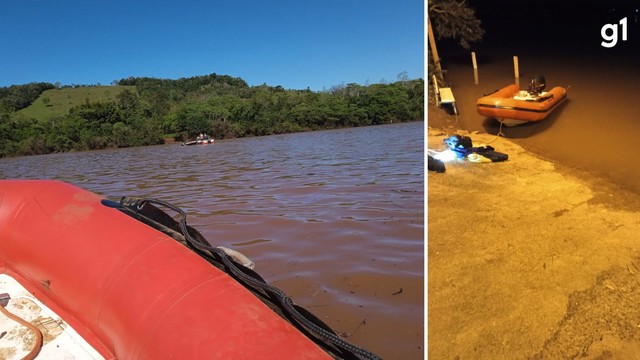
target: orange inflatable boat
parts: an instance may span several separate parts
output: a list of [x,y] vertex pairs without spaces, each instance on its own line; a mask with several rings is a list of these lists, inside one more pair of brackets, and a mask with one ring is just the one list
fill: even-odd
[[495,118],[505,125],[512,126],[530,122],[534,122],[542,120],[548,116],[566,97],[567,88],[559,87],[555,87],[548,92],[538,91],[531,91],[520,90],[517,85],[511,84],[488,95],[483,96],[477,100],[477,111],[479,115]]
[[[342,341],[323,324],[318,326],[299,318],[309,316],[297,308],[290,299],[258,277],[248,268],[227,274],[223,270],[242,265],[202,240],[194,241],[196,231],[184,222],[169,224],[172,218],[148,200],[116,202],[63,182],[42,180],[0,180],[0,274],[14,279],[39,301],[58,315],[104,359],[319,359],[342,358],[345,351],[352,350],[362,358],[376,359],[375,355]],[[164,213],[156,220],[165,225],[153,226],[140,220],[145,210]],[[265,298],[282,297],[284,319],[266,304]],[[187,230],[186,242],[181,243],[169,234]],[[329,345],[319,345],[313,340],[330,339]],[[213,266],[215,259],[221,260],[221,266]],[[167,227],[167,232],[158,229],[163,226]]]

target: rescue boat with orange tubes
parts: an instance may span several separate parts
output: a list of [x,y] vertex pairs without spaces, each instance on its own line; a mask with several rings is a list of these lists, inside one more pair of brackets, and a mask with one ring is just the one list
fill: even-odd
[[478,114],[488,117],[495,118],[504,125],[509,126],[513,126],[531,122],[536,122],[545,119],[567,96],[567,88],[558,86],[553,88],[549,91],[543,91],[546,85],[544,77],[539,77],[530,81],[529,90],[522,90],[515,84],[509,85],[492,93],[479,98],[476,105]]
[[[297,305],[279,289],[267,283],[252,270],[253,262],[229,249],[213,246],[196,230],[186,224],[186,212],[160,200],[123,197],[118,201],[110,200],[67,183],[50,180],[0,180],[0,306],[9,310],[39,309],[39,315],[16,315],[34,326],[18,331],[2,330],[2,346],[21,339],[32,339],[0,353],[1,358],[31,358],[126,359],[380,359],[376,355],[345,341],[318,319]],[[62,353],[63,347],[76,344],[81,348]],[[59,339],[69,330],[71,339],[65,344]]]

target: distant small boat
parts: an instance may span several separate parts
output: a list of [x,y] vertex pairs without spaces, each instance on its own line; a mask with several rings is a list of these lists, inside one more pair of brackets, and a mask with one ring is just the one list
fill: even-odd
[[184,146],[199,145],[204,145],[213,144],[215,141],[215,139],[210,137],[205,137],[207,138],[193,140],[181,144]]
[[495,118],[505,125],[512,126],[532,122],[540,121],[547,117],[566,97],[567,89],[562,87],[555,87],[547,92],[542,90],[545,86],[543,76],[531,81],[528,91],[519,89],[518,85],[512,84],[482,97],[477,100],[477,112],[481,115]]

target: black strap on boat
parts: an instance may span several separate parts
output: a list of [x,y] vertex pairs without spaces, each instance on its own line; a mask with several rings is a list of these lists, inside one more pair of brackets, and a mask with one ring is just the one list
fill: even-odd
[[[194,250],[206,260],[226,272],[254,293],[261,296],[261,300],[270,302],[282,310],[282,315],[300,330],[333,356],[339,359],[348,359],[377,360],[382,359],[370,351],[351,344],[340,337],[327,325],[308,311],[297,305],[280,289],[269,284],[254,271],[237,263],[222,249],[211,246],[208,242],[198,231],[187,224],[185,211],[169,203],[160,200],[123,197],[118,204],[108,200],[102,201],[105,205],[115,207],[133,217],[155,227],[162,231],[179,233],[180,237],[172,236],[186,246]],[[157,205],[173,210],[180,215],[180,219],[177,221],[165,212],[157,208]],[[149,224],[149,220],[156,223]],[[165,229],[160,229],[158,225]]]

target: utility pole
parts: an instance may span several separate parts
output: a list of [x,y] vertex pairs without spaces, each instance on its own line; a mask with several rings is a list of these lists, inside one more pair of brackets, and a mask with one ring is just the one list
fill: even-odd
[[442,69],[440,63],[440,59],[438,53],[432,28],[428,13],[427,13],[428,35],[431,50],[437,70],[441,73],[442,73]]

